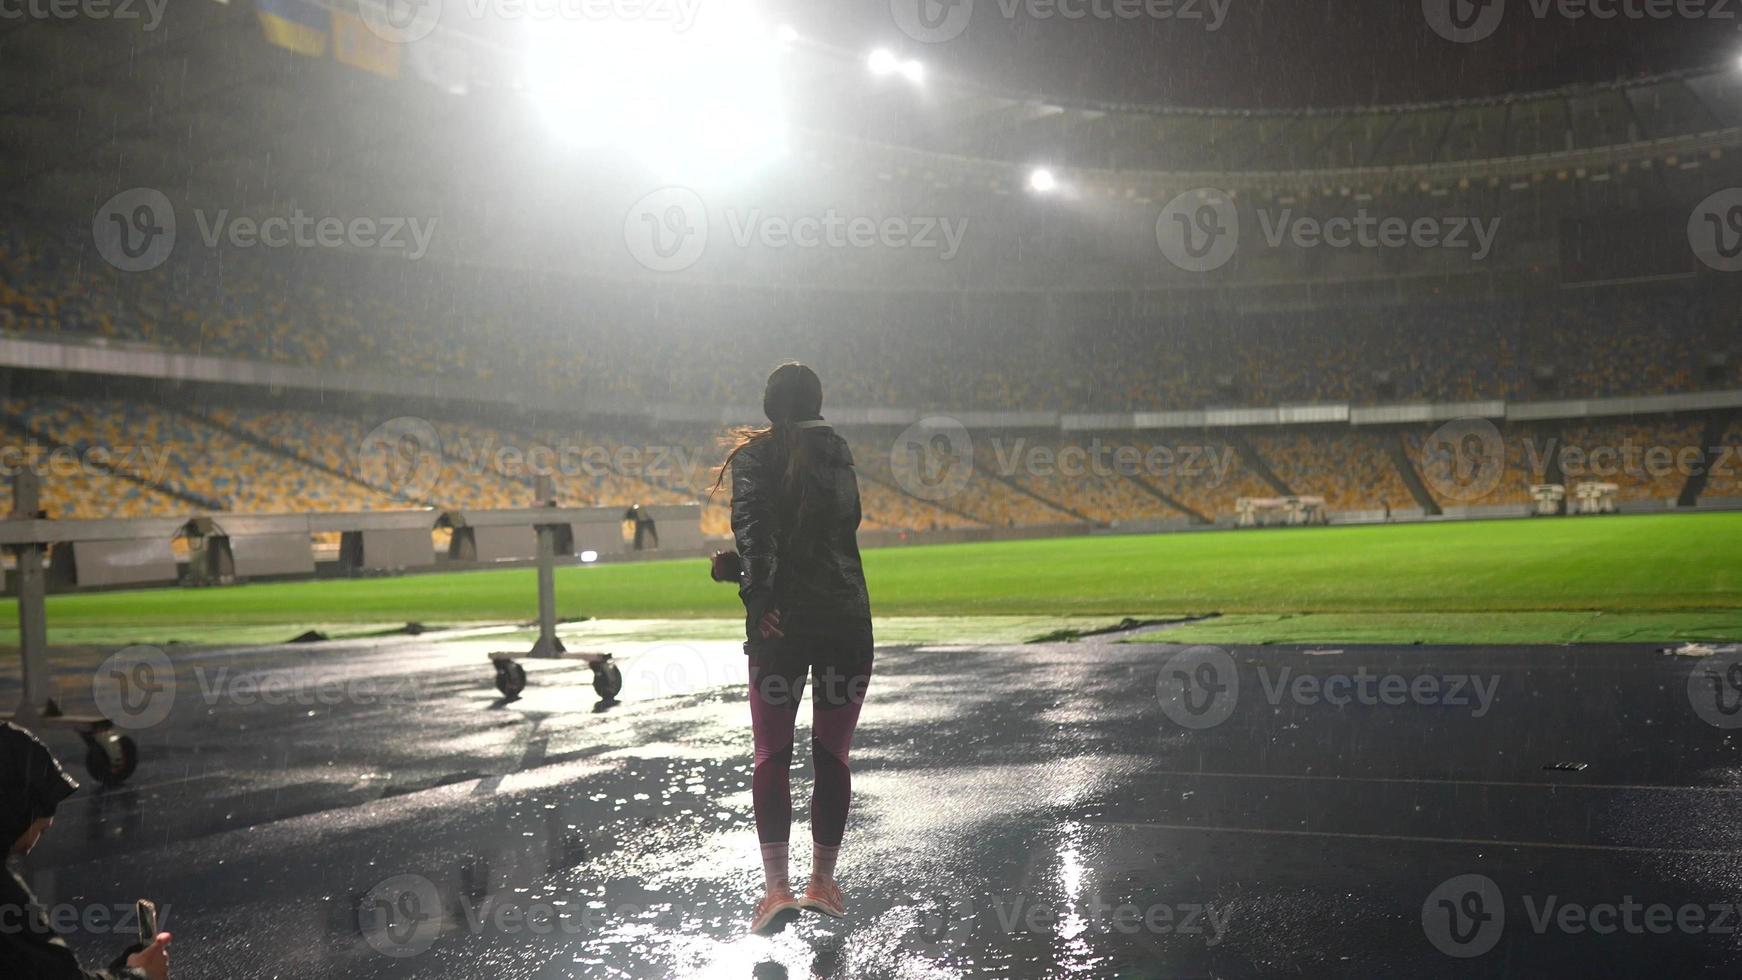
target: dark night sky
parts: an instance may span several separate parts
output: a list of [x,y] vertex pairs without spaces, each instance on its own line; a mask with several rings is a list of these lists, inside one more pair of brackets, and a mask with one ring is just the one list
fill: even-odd
[[[812,0],[792,8],[792,22],[805,32],[848,47],[888,44],[937,68],[986,82],[1060,97],[1209,106],[1270,108],[1368,104],[1499,94],[1628,77],[1734,60],[1742,51],[1742,0],[1706,0],[1724,6],[1722,18],[1571,20],[1554,13],[1539,19],[1534,9],[1549,0],[1505,0],[1505,18],[1493,36],[1473,44],[1450,43],[1429,29],[1420,0],[1227,0],[1227,21],[1214,32],[1176,20],[1087,18],[1073,22],[1002,16],[998,0],[975,0],[973,19],[960,38],[930,46],[908,41],[894,26],[889,0]],[[1572,0],[1611,9],[1669,0]]]

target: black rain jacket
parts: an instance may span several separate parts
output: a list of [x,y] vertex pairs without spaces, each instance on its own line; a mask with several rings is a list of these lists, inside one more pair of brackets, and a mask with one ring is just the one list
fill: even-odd
[[[783,449],[773,440],[752,444],[737,454],[732,465],[732,527],[741,561],[740,594],[746,604],[746,652],[754,656],[796,654],[814,663],[858,664],[872,657],[871,613],[856,534],[862,517],[853,457],[846,441],[822,420],[797,423],[808,463],[798,477],[803,494],[789,494],[784,486],[787,463]],[[757,624],[768,609],[779,610],[784,637],[763,638]]]

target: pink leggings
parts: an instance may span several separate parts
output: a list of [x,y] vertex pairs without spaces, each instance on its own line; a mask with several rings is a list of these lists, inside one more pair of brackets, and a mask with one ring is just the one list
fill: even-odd
[[811,824],[814,843],[839,847],[843,836],[851,796],[850,747],[871,673],[871,663],[839,667],[752,660],[749,666],[751,711],[755,744],[753,794],[759,841],[764,844],[789,842],[791,826],[790,768],[794,743],[794,727],[808,672],[814,687],[812,754],[815,771]]

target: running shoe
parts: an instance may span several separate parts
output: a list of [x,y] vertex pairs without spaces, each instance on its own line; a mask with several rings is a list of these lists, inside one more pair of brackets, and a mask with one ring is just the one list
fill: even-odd
[[814,910],[835,918],[843,918],[846,914],[843,895],[837,883],[831,880],[818,881],[814,880],[808,883],[804,897],[798,901],[799,907]]
[[777,930],[775,928],[780,921],[783,913],[796,910],[801,907],[801,903],[790,891],[765,893],[757,905],[748,930],[751,934],[765,935]]

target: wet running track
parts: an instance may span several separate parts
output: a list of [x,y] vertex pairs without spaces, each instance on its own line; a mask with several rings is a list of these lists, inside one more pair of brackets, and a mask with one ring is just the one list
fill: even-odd
[[[772,939],[741,935],[761,875],[752,827],[742,656],[726,643],[619,644],[623,701],[600,705],[581,667],[532,663],[529,690],[513,703],[497,696],[484,655],[500,642],[425,637],[169,654],[175,672],[140,717],[141,770],[125,788],[100,791],[88,780],[24,870],[82,953],[104,963],[132,929],[120,913],[141,895],[166,904],[178,978],[943,977],[1735,976],[1742,967],[1742,790],[1736,652],[1689,658],[1647,647],[1203,649],[1100,641],[1024,647],[882,650],[854,752],[856,802],[841,865],[850,919],[801,918]],[[808,759],[795,773],[794,879],[805,876]],[[90,690],[95,659],[65,666],[62,691]],[[49,732],[49,741],[83,780],[77,738]],[[0,677],[0,702],[17,692],[10,674]]]

